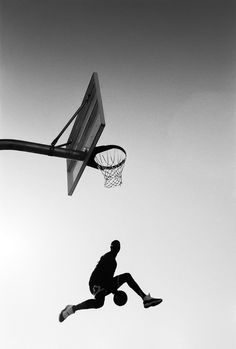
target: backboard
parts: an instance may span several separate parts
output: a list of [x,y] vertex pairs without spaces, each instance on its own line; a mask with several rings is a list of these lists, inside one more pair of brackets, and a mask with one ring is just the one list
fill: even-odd
[[97,73],[93,73],[80,108],[69,137],[68,142],[67,149],[86,152],[85,159],[81,161],[77,160],[67,159],[67,173],[68,191],[68,195],[72,195],[75,188],[89,160],[96,145],[105,126],[105,122],[102,103],[99,82]]

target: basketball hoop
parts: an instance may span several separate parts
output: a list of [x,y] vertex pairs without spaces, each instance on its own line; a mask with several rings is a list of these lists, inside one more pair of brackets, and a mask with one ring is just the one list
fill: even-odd
[[107,188],[111,188],[116,186],[120,186],[122,183],[122,173],[125,163],[127,155],[125,151],[122,147],[114,145],[104,146],[96,147],[96,152],[94,157],[94,161],[96,164],[97,169],[101,171],[104,177],[105,181],[104,186]]

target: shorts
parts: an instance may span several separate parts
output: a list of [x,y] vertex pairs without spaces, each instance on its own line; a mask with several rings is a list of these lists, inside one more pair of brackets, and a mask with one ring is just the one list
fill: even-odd
[[100,281],[94,282],[90,282],[89,285],[90,291],[94,296],[95,297],[99,295],[104,294],[104,296],[109,295],[107,294],[114,293],[120,286],[120,281],[119,283],[120,276],[118,275],[112,279],[110,283],[105,283],[107,284],[101,283],[98,282]]

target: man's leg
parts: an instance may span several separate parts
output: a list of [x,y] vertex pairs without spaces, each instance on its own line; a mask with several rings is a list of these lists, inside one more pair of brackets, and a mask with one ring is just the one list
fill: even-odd
[[113,282],[114,288],[117,289],[123,285],[125,283],[127,283],[130,288],[143,299],[146,295],[139,286],[133,278],[130,273],[125,273],[114,277]]
[[74,312],[78,310],[89,309],[97,309],[103,306],[105,301],[105,297],[106,293],[105,289],[102,289],[102,290],[95,294],[95,298],[93,299],[89,299],[83,302],[73,306],[73,310]]
[[97,309],[103,306],[104,304],[105,299],[106,291],[105,289],[98,286],[98,287],[94,292],[94,299],[89,299],[76,305],[69,305],[64,308],[61,312],[59,316],[59,321],[61,322],[65,320],[69,315],[74,314],[77,310],[88,309]]
[[158,298],[154,298],[149,295],[151,294],[145,294],[140,287],[133,278],[130,273],[124,273],[113,278],[113,289],[116,290],[120,287],[125,283],[127,283],[130,288],[137,294],[142,298],[144,307],[147,308],[161,303],[162,301],[162,299]]

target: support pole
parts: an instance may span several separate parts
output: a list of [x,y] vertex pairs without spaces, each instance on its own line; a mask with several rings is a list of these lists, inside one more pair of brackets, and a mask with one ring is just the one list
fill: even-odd
[[35,153],[45,155],[63,158],[78,160],[84,160],[86,155],[86,152],[71,150],[54,146],[52,145],[48,145],[37,143],[24,141],[20,140],[10,139],[0,139],[0,150],[15,150],[19,151]]

